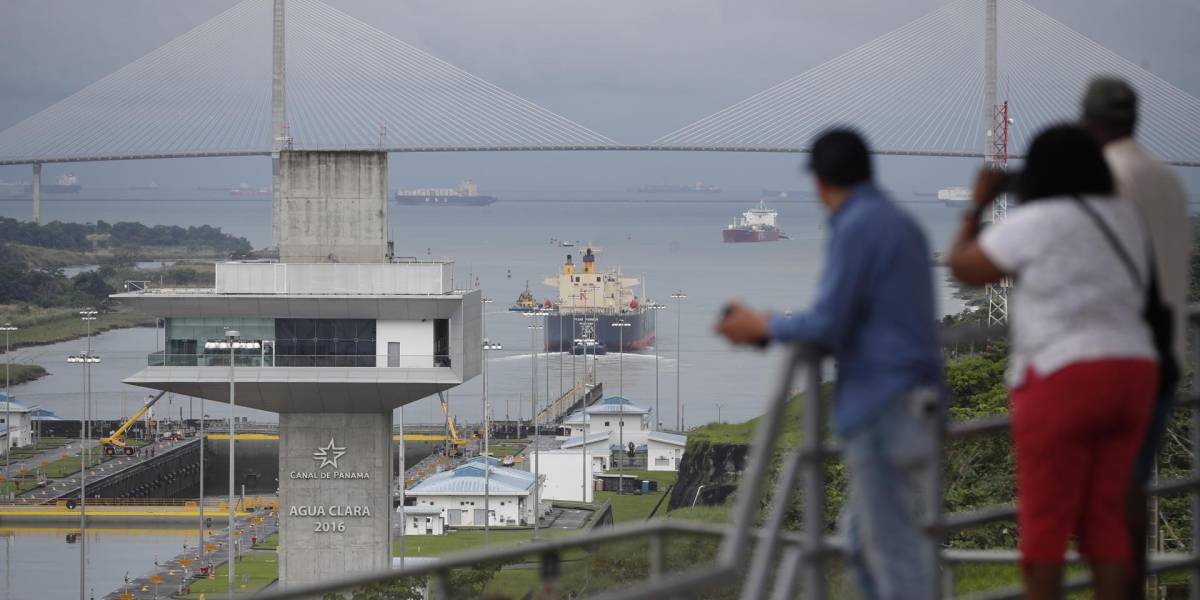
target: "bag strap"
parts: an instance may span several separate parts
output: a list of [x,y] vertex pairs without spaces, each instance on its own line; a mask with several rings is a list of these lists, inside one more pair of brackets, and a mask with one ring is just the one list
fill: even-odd
[[1115,233],[1093,207],[1077,195],[1071,196],[1081,208],[1093,221],[1103,234],[1110,245],[1123,262],[1135,285],[1139,289],[1144,289],[1144,285],[1136,267],[1135,263],[1126,249],[1120,242]]

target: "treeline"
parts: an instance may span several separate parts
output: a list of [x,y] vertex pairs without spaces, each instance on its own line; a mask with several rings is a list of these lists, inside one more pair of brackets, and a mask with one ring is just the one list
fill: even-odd
[[109,294],[115,291],[100,271],[85,272],[68,279],[60,269],[34,269],[28,262],[24,255],[8,244],[0,243],[0,299],[0,304],[12,304],[25,303],[45,307],[68,306],[100,306],[107,303]]
[[163,225],[149,226],[134,222],[109,223],[100,219],[94,224],[66,223],[56,221],[42,225],[0,216],[0,240],[11,243],[47,248],[86,252],[107,248],[142,246],[209,248],[232,254],[249,253],[252,248],[247,239],[226,234],[219,228],[206,225],[185,227]]

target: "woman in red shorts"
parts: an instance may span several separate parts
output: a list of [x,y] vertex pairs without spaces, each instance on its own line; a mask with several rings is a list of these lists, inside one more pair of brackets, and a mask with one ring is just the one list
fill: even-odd
[[[1099,147],[1077,126],[1056,126],[1041,133],[1030,146],[1025,170],[1015,180],[987,170],[979,175],[974,194],[975,211],[965,219],[949,257],[953,274],[965,283],[979,285],[1013,278],[1009,304],[1011,340],[1008,381],[1011,391],[1014,445],[1017,467],[1018,521],[1027,599],[1060,598],[1063,560],[1071,537],[1076,536],[1079,551],[1091,562],[1097,599],[1121,598],[1132,559],[1124,508],[1133,464],[1148,423],[1156,387],[1157,363],[1151,333],[1142,316],[1149,274],[1148,242],[1135,207],[1117,200],[1111,175]],[[1006,219],[981,231],[978,216],[1004,186],[1015,190],[1021,205],[1009,211]]]

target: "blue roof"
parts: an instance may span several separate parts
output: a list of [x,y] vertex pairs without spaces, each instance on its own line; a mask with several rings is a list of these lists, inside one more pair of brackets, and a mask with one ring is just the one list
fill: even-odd
[[479,456],[470,459],[466,462],[470,463],[474,463],[483,464],[485,461],[490,464],[494,467],[502,466],[501,460],[494,457]]
[[33,420],[46,421],[61,421],[62,419],[53,412],[43,409],[34,409],[31,413]]
[[[589,433],[587,437],[587,442],[589,445],[602,441],[607,441],[610,437],[610,432],[604,431],[600,432]],[[565,449],[566,448],[579,447],[583,441],[583,436],[574,436],[563,441],[561,447]]]
[[[481,460],[466,463],[450,471],[441,472],[426,478],[407,492],[414,495],[429,494],[446,494],[483,495],[486,484],[489,494],[529,494],[534,486],[534,476],[530,472],[504,467],[492,467],[488,470]],[[490,470],[489,481],[485,482],[485,473]]]
[[647,414],[651,412],[649,408],[638,406],[628,399],[620,396],[612,396],[594,404],[586,409],[587,414]]
[[24,412],[32,410],[31,407],[17,401],[14,396],[10,396],[0,392],[0,413],[7,409],[8,410],[16,412]]
[[688,436],[658,431],[654,431],[649,433],[647,437],[649,440],[682,446],[686,446]]

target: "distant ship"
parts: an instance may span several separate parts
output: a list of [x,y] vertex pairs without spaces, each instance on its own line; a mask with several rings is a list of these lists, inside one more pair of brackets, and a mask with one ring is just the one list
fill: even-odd
[[508,310],[518,312],[531,312],[539,307],[530,289],[527,280],[525,290],[520,293],[518,299]]
[[770,199],[779,199],[798,198],[805,195],[808,195],[808,192],[797,190],[781,190],[761,189],[761,198]]
[[[56,194],[73,194],[78,193],[82,190],[78,176],[68,173],[57,177],[54,184],[42,184],[41,189],[41,193]],[[25,186],[24,194],[32,194],[33,190],[32,183]]]
[[544,283],[558,290],[558,297],[542,306],[549,314],[545,318],[545,346],[548,351],[600,354],[615,351],[635,351],[651,347],[655,341],[654,321],[648,317],[650,310],[636,297],[631,288],[641,283],[640,279],[623,277],[619,270],[597,272],[595,255],[589,247],[582,258],[582,271],[578,273],[569,254],[559,275],[544,279]]
[[759,204],[755,207],[745,211],[741,216],[725,228],[722,233],[723,241],[727,243],[758,242],[776,241],[784,236],[778,227],[777,222],[778,213],[775,209],[766,207],[764,201],[760,200]]
[[649,184],[639,187],[635,191],[639,193],[718,193],[722,191],[720,187],[711,185],[707,185],[702,182],[697,182],[693,184]]
[[246,183],[242,183],[236,187],[232,188],[228,192],[229,196],[234,197],[272,197],[272,192],[270,187],[252,187]]
[[948,206],[954,206],[971,200],[972,191],[969,187],[961,186],[940,189],[937,194],[937,199],[941,201]]
[[160,189],[160,187],[157,183],[152,181],[148,184],[144,185],[139,185],[129,186],[128,190],[137,191],[156,191]]
[[426,188],[407,190],[399,190],[395,195],[396,202],[400,205],[470,206],[487,206],[497,202],[497,197],[479,194],[477,185],[469,180],[455,188]]

